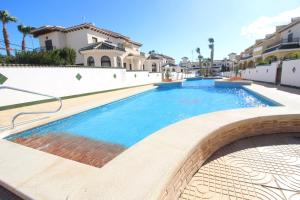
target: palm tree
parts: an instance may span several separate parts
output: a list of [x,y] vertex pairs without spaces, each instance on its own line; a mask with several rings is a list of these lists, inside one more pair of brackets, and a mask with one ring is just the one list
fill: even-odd
[[17,20],[17,18],[13,16],[10,16],[8,12],[9,11],[3,10],[1,10],[0,13],[0,19],[2,23],[3,27],[3,36],[5,44],[7,55],[8,56],[10,56],[10,47],[9,36],[7,30],[6,24],[10,22],[16,22]]
[[201,52],[201,51],[199,47],[197,47],[196,49],[197,55],[198,53],[199,66],[201,69],[202,63],[203,55],[202,57]]
[[209,47],[211,50],[210,63],[210,67],[214,66],[213,65],[214,55],[214,39],[212,38],[210,38],[208,39],[209,43]]
[[155,50],[152,50],[148,52],[150,55],[155,54]]
[[33,29],[36,29],[33,27],[29,26],[25,26],[21,24],[22,25],[18,25],[18,29],[22,34],[23,35],[22,40],[22,51],[25,51],[26,49],[26,44],[25,37],[29,34],[30,34]]

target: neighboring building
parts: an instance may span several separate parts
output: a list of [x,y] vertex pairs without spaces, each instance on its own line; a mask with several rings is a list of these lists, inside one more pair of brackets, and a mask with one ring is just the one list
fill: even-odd
[[192,66],[191,62],[190,62],[188,57],[184,57],[180,58],[182,59],[179,64],[181,67],[185,67],[188,68]]
[[240,67],[243,69],[247,68],[254,67],[253,54],[254,45],[253,45],[249,47],[245,50],[245,51],[241,53],[240,60]]
[[295,52],[299,52],[300,50],[300,39],[299,41],[300,35],[300,19],[299,17],[297,18],[293,18],[289,24],[284,26],[281,26],[276,32],[278,36],[279,34],[279,38],[275,39],[267,48],[264,52],[263,57],[265,58],[271,56],[273,56],[277,58],[277,59],[281,59],[285,58],[288,54]]
[[172,72],[183,73],[186,71],[184,70],[185,68],[175,64],[171,63],[168,63],[162,66],[162,71],[170,70],[168,71]]
[[162,72],[163,70],[163,66],[170,64],[175,65],[175,59],[171,57],[162,54],[156,53],[151,53],[146,59],[144,63],[144,69],[151,72]]
[[230,61],[235,62],[237,61],[237,54],[232,52],[233,53],[228,54],[228,57]]
[[228,56],[229,59],[228,59],[226,63],[230,63],[227,65],[229,65],[227,69],[225,70],[228,71],[232,71],[234,70],[234,66],[239,62],[239,56],[235,53],[230,53]]
[[54,49],[67,47],[72,48],[76,51],[76,64],[92,66],[113,67],[123,67],[129,70],[143,70],[143,64],[146,58],[144,54],[140,52],[141,44],[132,40],[128,37],[111,31],[99,28],[90,23],[85,23],[83,24],[77,25],[67,28],[59,26],[49,26],[49,25],[38,28],[32,31],[32,34],[39,39],[40,45],[42,49],[50,50]]
[[275,32],[271,34],[267,34],[264,39],[256,40],[255,44],[251,46],[244,51],[240,55],[239,64],[241,69],[244,69],[254,67],[258,63],[264,60],[280,60],[284,59],[289,56],[290,53],[300,52],[300,17],[292,18],[290,23],[286,25],[277,26]]

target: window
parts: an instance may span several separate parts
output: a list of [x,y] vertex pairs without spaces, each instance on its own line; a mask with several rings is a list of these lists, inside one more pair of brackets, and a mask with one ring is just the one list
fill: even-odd
[[122,67],[121,60],[121,58],[119,57],[117,57],[117,67]]
[[153,63],[152,66],[152,72],[157,72],[157,67],[156,63]]
[[47,51],[53,50],[53,47],[52,40],[46,40],[45,43],[45,47]]
[[90,66],[95,66],[94,58],[91,56],[90,55],[87,59],[87,65]]
[[143,63],[143,70],[145,70],[145,65]]
[[123,63],[123,66],[126,70],[126,63]]
[[183,69],[181,69],[181,72],[183,72]]
[[132,70],[132,64],[129,65],[129,70]]
[[172,68],[172,71],[175,72],[175,68]]
[[97,43],[98,41],[99,40],[95,37],[92,37],[92,43]]
[[293,42],[293,33],[289,33],[288,36],[288,42]]
[[102,56],[101,59],[101,66],[104,67],[111,67],[111,62],[109,57],[107,56]]

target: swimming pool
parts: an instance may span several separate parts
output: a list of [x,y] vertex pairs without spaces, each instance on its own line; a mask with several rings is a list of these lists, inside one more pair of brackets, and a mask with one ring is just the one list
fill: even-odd
[[214,86],[214,80],[184,81],[182,85],[177,84],[158,87],[158,88],[118,101],[102,106],[41,126],[6,138],[13,141],[17,138],[43,134],[62,134],[66,133],[91,139],[124,146],[129,147],[158,130],[171,124],[190,117],[211,112],[239,108],[256,107],[275,106],[276,104],[253,93],[241,87],[232,87],[220,88]]

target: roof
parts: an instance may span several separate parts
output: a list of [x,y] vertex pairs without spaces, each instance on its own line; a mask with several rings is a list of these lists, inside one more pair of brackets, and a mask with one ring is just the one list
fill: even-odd
[[160,57],[155,54],[150,54],[147,59],[151,60],[155,60],[160,59],[162,58]]
[[115,32],[105,29],[96,27],[96,26],[91,23],[85,23],[81,24],[73,26],[66,28],[62,26],[55,26],[49,25],[43,26],[31,31],[34,37],[38,37],[38,36],[53,32],[57,31],[61,32],[66,33],[83,29],[89,29],[103,34],[109,36],[126,40],[128,42],[138,46],[142,46],[142,44],[134,41],[130,39],[130,38],[119,33]]
[[166,58],[164,59],[174,60],[175,60],[175,59],[169,56],[164,55],[164,54],[153,53],[149,55],[147,59],[153,59],[151,60]]
[[178,65],[171,63],[167,63],[161,66],[164,67],[168,67],[166,66],[170,67],[174,67],[178,66]]
[[293,18],[291,22],[292,23],[290,23],[279,30],[278,32],[282,32],[300,23],[300,18]]
[[124,51],[125,53],[125,49],[121,47],[119,47],[116,45],[112,43],[110,43],[106,41],[102,42],[99,42],[91,44],[85,47],[79,49],[79,52],[89,50],[96,50],[94,49],[103,50],[115,50]]

